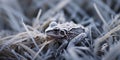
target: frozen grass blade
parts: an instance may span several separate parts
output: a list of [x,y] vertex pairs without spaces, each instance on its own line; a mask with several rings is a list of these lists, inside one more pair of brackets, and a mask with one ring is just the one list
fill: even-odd
[[[108,12],[114,15],[117,14],[110,8],[111,7],[106,4],[102,2],[104,1],[97,0],[94,0],[95,4],[96,3],[103,8]],[[113,0],[111,0],[111,1],[112,1]]]
[[33,57],[28,53],[26,52],[24,52],[24,55],[32,60]]
[[76,50],[72,47],[71,46],[68,50],[69,54],[71,55],[72,59],[73,60],[73,59],[78,60],[80,59],[76,52],[73,50]]
[[49,42],[44,42],[43,45],[38,51],[35,55],[32,60],[36,60],[35,59],[43,49],[48,43],[53,42],[51,41],[47,41]]
[[[118,41],[118,43],[110,47],[110,51],[104,56],[102,60],[117,60],[117,59],[120,55],[120,41]],[[119,59],[118,58],[118,60],[119,60]]]
[[64,7],[71,1],[69,0],[62,0],[56,5],[57,6],[52,8],[43,15],[41,16],[40,20],[43,21],[51,17],[57,12],[59,11]]
[[113,24],[114,26],[114,23],[119,21],[120,15],[120,14],[117,14],[117,16],[116,14],[114,18],[113,16],[111,23],[110,24],[110,28]]
[[[30,53],[32,57],[34,57],[36,53],[31,49],[27,46],[23,44],[19,43],[19,45],[25,49],[26,50],[28,50],[26,51]],[[41,56],[38,55],[38,58],[41,59]]]
[[100,12],[96,4],[94,3],[93,5],[95,9],[102,21],[105,25],[108,31],[110,29],[107,23]]
[[14,50],[10,51],[15,55],[18,60],[20,60],[15,51]]

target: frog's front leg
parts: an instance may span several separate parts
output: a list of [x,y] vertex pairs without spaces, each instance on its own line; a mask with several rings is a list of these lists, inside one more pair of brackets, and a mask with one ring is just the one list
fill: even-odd
[[81,43],[79,42],[87,36],[86,33],[82,33],[80,34],[74,38],[70,41],[67,48],[69,48],[75,46],[75,44]]
[[57,57],[58,53],[59,53],[67,46],[68,42],[67,40],[63,40],[61,45],[60,46],[57,50],[56,55]]

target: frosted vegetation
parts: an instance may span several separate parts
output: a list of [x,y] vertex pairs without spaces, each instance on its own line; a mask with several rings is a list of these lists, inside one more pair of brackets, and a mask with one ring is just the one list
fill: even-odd
[[[120,0],[0,0],[0,60],[120,60],[120,33]],[[74,46],[70,45],[64,48],[60,52],[56,52],[56,50],[61,44],[47,38],[46,37],[45,31],[46,29],[52,21],[56,21],[58,23],[70,22],[71,21],[77,24],[81,24],[88,29],[87,37],[75,45]],[[77,35],[73,40],[78,38],[79,39]]]

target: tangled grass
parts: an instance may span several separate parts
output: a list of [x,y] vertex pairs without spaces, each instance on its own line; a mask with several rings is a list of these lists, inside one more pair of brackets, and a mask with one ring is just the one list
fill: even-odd
[[[118,0],[0,0],[0,60],[120,60],[120,35],[120,13],[119,15],[120,9],[120,1]],[[71,21],[75,22],[77,24],[81,24],[86,27],[89,31],[87,35],[88,35],[85,42],[81,42],[81,44],[76,45],[69,48],[62,49],[64,50],[58,53],[60,54],[56,57],[54,53],[59,46],[59,44],[54,42],[54,41],[47,38],[46,37],[45,30],[53,20],[54,21],[61,23]]]

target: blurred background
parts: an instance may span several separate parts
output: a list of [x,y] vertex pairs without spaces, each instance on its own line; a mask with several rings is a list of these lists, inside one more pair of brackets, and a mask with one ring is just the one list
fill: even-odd
[[117,14],[119,14],[120,10],[120,1],[118,0],[0,0],[0,29],[1,35],[14,34],[14,33],[23,31],[23,30],[20,22],[22,18],[26,24],[31,25],[33,24],[33,22],[37,16],[39,10],[41,9],[42,12],[40,17],[39,19],[41,24],[50,18],[53,18],[53,20],[59,20],[59,19],[67,21],[72,21],[76,23],[80,23],[86,26],[91,26],[92,21],[96,23],[93,24],[95,24],[102,30],[100,26],[104,25],[101,23],[103,23],[100,19],[100,18],[97,13],[93,5],[93,3],[97,3],[96,4],[100,12],[107,23],[109,23],[110,22],[112,17],[113,17]]

